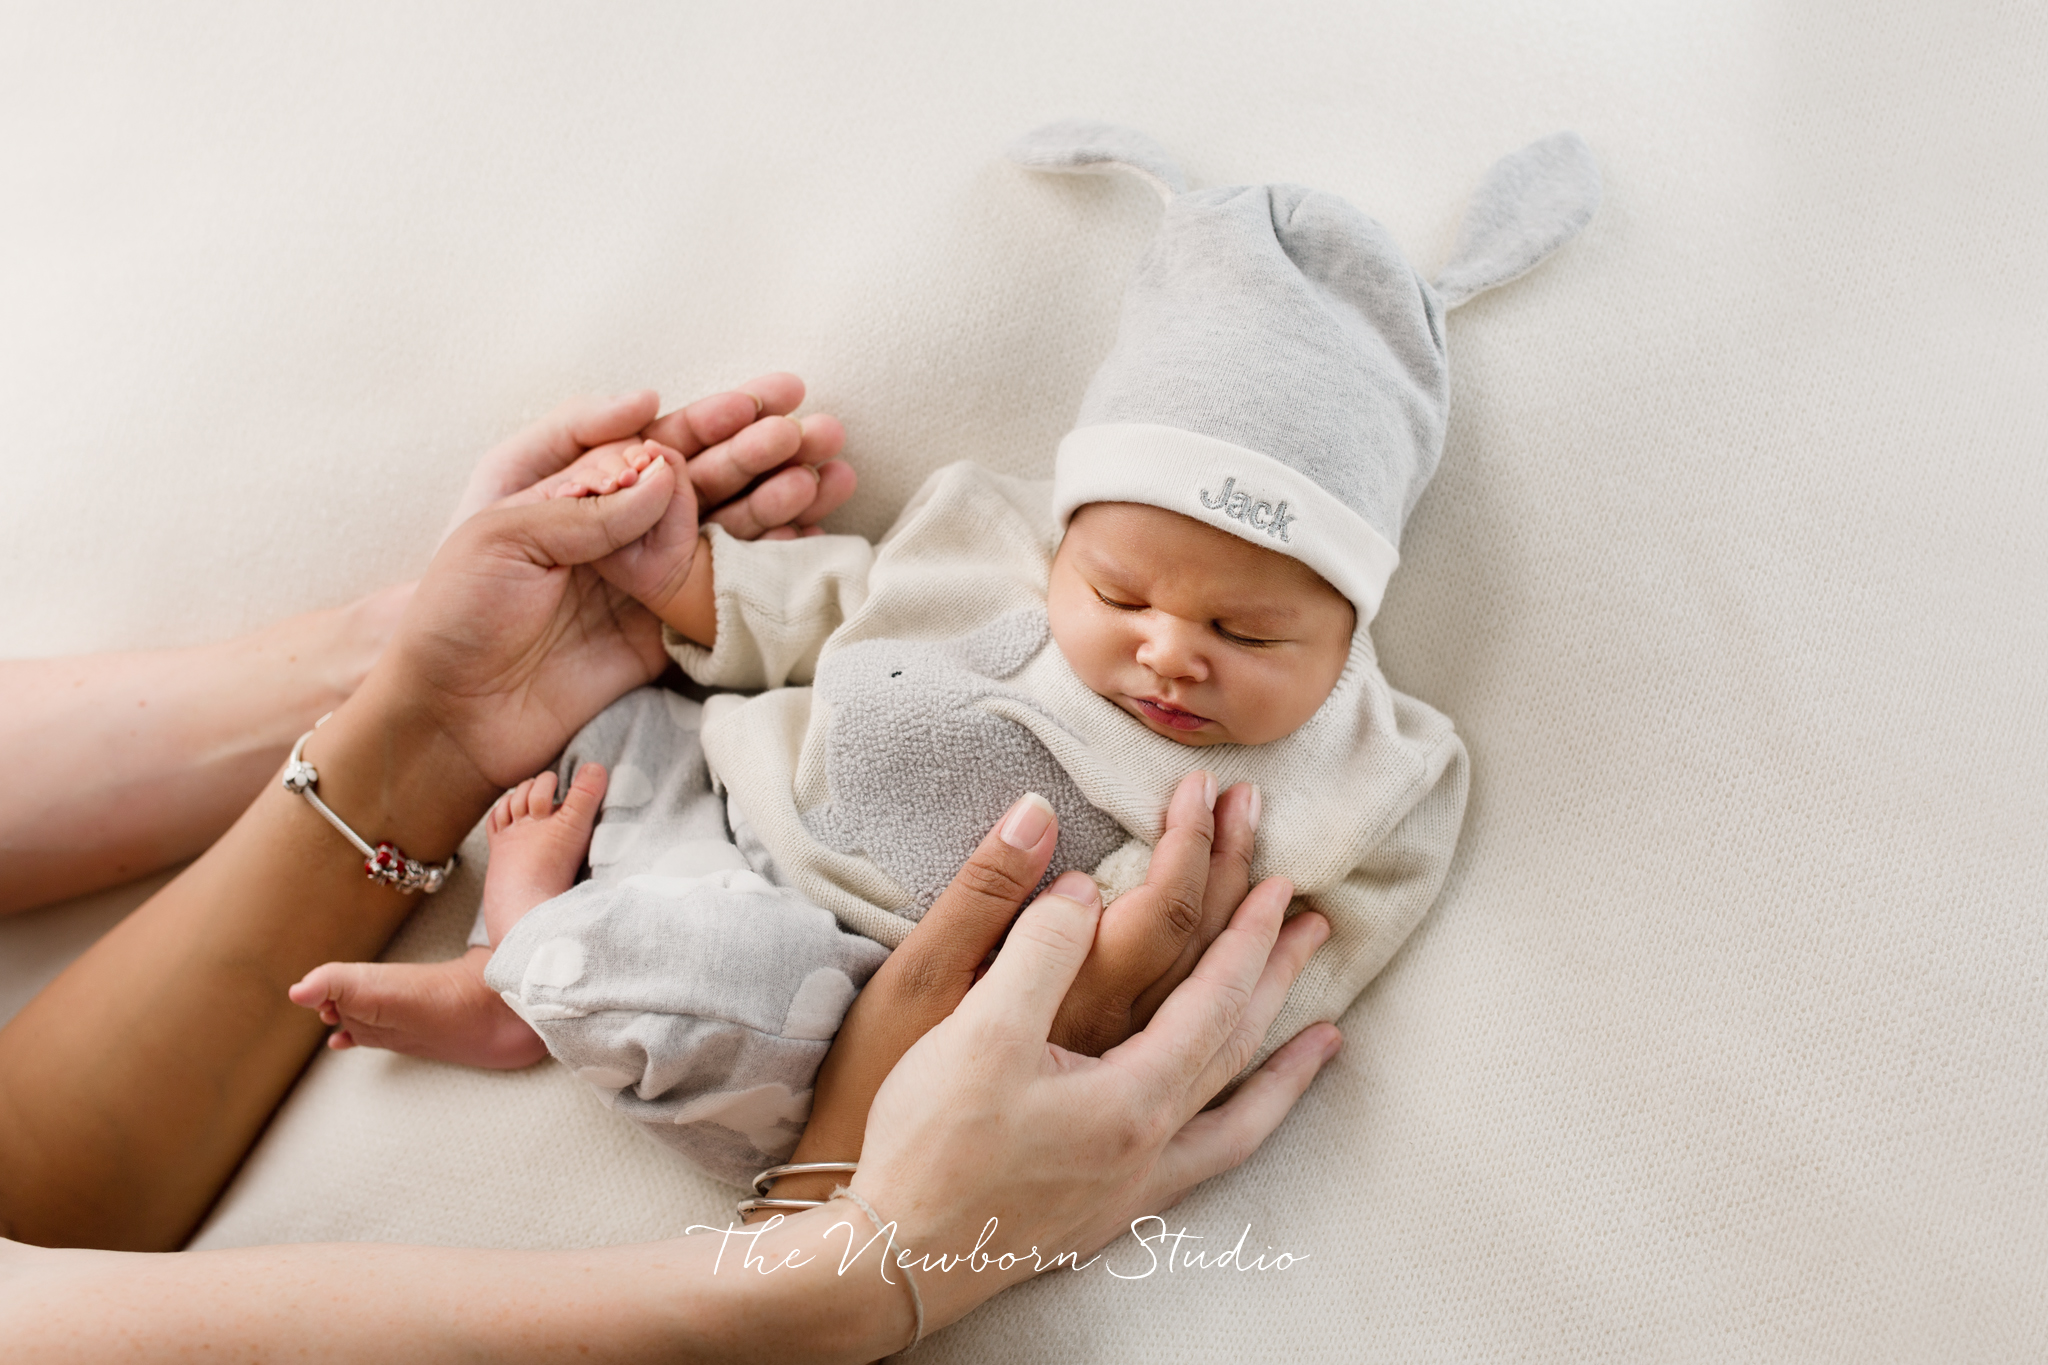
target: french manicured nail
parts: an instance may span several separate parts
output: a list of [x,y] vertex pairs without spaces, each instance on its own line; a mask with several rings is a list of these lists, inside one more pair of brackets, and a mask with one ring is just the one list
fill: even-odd
[[1253,784],[1250,798],[1247,817],[1249,827],[1254,833],[1258,829],[1263,809],[1263,800],[1261,788]]
[[1031,850],[1040,842],[1054,819],[1054,813],[1048,801],[1033,791],[1022,796],[1010,809],[1000,829],[1000,836],[1007,845],[1020,850]]
[[1062,897],[1084,906],[1092,906],[1099,903],[1099,889],[1093,879],[1083,872],[1069,871],[1060,875],[1048,888],[1048,894]]
[[1219,795],[1217,779],[1213,772],[1204,772],[1204,794],[1205,806],[1213,812]]

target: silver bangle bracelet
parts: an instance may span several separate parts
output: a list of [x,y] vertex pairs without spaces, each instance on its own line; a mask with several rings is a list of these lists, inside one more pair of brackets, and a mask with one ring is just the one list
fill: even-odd
[[826,1173],[850,1175],[858,1170],[857,1164],[848,1162],[811,1162],[785,1164],[767,1168],[755,1176],[751,1184],[754,1197],[738,1202],[736,1212],[742,1217],[750,1213],[768,1211],[800,1211],[822,1206],[830,1200],[804,1200],[769,1198],[765,1194],[773,1182],[785,1176],[816,1173]]
[[[886,1223],[866,1200],[843,1183],[836,1184],[829,1198],[820,1200],[781,1199],[766,1197],[765,1191],[777,1180],[785,1176],[818,1173],[830,1173],[850,1176],[859,1170],[856,1162],[809,1162],[784,1164],[767,1168],[753,1178],[752,1187],[755,1197],[739,1202],[736,1207],[739,1216],[758,1211],[800,1211],[821,1207],[835,1199],[844,1199],[853,1203],[876,1228],[878,1235],[887,1235],[889,1240],[884,1252],[883,1278],[887,1280],[888,1255],[895,1250],[895,1225]],[[922,1341],[925,1331],[925,1311],[920,1290],[906,1265],[896,1267],[902,1275],[913,1309],[913,1335],[904,1352],[914,1348]]]
[[769,1186],[776,1180],[789,1175],[820,1173],[852,1174],[858,1171],[857,1163],[847,1162],[810,1162],[779,1165],[765,1169],[754,1177],[751,1187],[757,1196],[765,1195]]
[[750,1213],[774,1211],[791,1212],[803,1211],[823,1206],[828,1200],[805,1200],[762,1198],[753,1198],[737,1202],[736,1213],[743,1218]]
[[[318,772],[303,759],[303,750],[315,731],[310,729],[296,741],[283,771],[282,784],[287,791],[303,796],[325,819],[365,856],[364,870],[369,879],[407,894],[418,892],[432,894],[440,890],[460,859],[455,855],[439,866],[421,863],[406,856],[396,845],[385,841],[372,846],[339,817],[317,794]],[[315,730],[329,718],[323,715],[315,725]]]

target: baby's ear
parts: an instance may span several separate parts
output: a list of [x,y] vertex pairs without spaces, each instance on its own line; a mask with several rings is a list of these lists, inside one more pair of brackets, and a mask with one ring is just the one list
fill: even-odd
[[1045,125],[1015,141],[1007,151],[1012,160],[1032,169],[1072,174],[1130,173],[1148,182],[1167,203],[1188,188],[1185,175],[1164,149],[1146,135],[1128,128],[1087,120],[1068,120]]
[[1601,175],[1589,147],[1577,133],[1566,131],[1553,134],[1503,158],[1489,171],[1466,214],[1450,261],[1432,284],[1446,308],[1453,308],[1478,294],[1519,277],[1571,240],[1590,220],[1602,196]]

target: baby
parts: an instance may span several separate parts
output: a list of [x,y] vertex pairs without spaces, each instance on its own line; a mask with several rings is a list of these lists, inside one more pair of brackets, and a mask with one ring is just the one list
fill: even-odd
[[[1197,765],[1223,786],[1250,781],[1263,804],[1253,878],[1283,873],[1333,927],[1268,1036],[1277,1041],[1342,1010],[1410,933],[1440,889],[1463,815],[1467,759],[1448,719],[1387,686],[1367,630],[1396,561],[1400,530],[1440,457],[1447,411],[1444,310],[1531,267],[1577,233],[1598,201],[1599,179],[1582,141],[1560,133],[1502,161],[1480,190],[1450,264],[1433,284],[1414,274],[1381,226],[1338,198],[1283,184],[1187,191],[1178,168],[1142,136],[1097,124],[1061,124],[1034,133],[1015,154],[1041,170],[1136,172],[1161,191],[1168,208],[1048,486],[957,463],[932,476],[879,546],[845,535],[749,544],[708,528],[685,579],[646,594],[675,660],[714,694],[703,704],[654,688],[628,695],[578,734],[557,769],[508,792],[487,818],[492,850],[472,953],[425,968],[329,963],[292,990],[352,1041],[501,1067],[554,1055],[710,1172],[736,1181],[785,1157],[802,1128],[817,1067],[852,997],[1021,791],[1035,792],[1060,821],[1052,869],[1091,868],[1108,901],[1141,881],[1169,793]],[[595,461],[573,492],[607,492],[645,467],[645,448]]]

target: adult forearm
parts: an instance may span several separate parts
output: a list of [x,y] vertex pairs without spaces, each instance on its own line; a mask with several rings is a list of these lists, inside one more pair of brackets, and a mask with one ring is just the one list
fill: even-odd
[[305,614],[236,640],[188,649],[102,654],[58,659],[0,661],[0,750],[10,758],[10,781],[0,789],[0,915],[124,882],[196,855],[227,830],[278,766],[294,737],[347,697],[362,680],[388,637],[410,591],[408,585],[335,610]]
[[[200,1341],[223,1356],[378,1362],[484,1360],[868,1361],[908,1344],[913,1317],[899,1271],[881,1279],[878,1241],[842,1275],[838,1271],[847,1233],[828,1230],[845,1221],[859,1248],[874,1232],[850,1205],[838,1204],[754,1240],[707,1234],[665,1243],[570,1252],[523,1252],[371,1245],[270,1247],[158,1257],[0,1247],[0,1328],[12,1358],[28,1361],[185,1360]],[[808,1263],[775,1269],[793,1253]]]
[[[133,1249],[175,1248],[196,1226],[321,1038],[321,1024],[286,998],[288,986],[321,961],[374,958],[415,902],[366,880],[359,855],[302,800],[272,782],[219,842],[77,961],[0,1031],[0,1229],[26,1242]],[[391,839],[416,859],[445,859],[494,794],[424,712],[372,681],[308,745],[324,798],[370,840]]]

